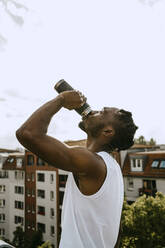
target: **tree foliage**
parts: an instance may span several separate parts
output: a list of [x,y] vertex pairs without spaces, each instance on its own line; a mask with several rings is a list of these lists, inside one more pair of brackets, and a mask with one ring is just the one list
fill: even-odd
[[51,243],[48,241],[46,241],[46,242],[42,244],[43,245],[36,247],[39,248],[52,248]]
[[[36,248],[43,243],[43,235],[41,231],[36,231],[34,232],[30,235],[24,232],[22,227],[20,226],[18,226],[14,232],[13,231],[14,237],[12,243],[16,248]],[[50,247],[45,247],[48,248]]]
[[135,144],[148,145],[154,145],[152,146],[156,145],[156,142],[152,137],[148,142],[142,134],[141,136],[140,136],[136,139],[134,140]]
[[13,233],[14,237],[12,243],[15,247],[23,248],[27,247],[25,245],[25,233],[22,228],[21,226],[17,226],[15,231]]
[[155,197],[148,197],[144,195],[136,200],[136,202],[131,205],[128,205],[125,200],[124,204],[122,216],[122,229],[121,248],[125,248],[127,247],[132,248],[136,247],[137,248],[161,248],[165,247],[165,197],[162,193],[158,192]]
[[34,233],[33,231],[32,237],[31,235],[30,240],[28,248],[36,248],[43,243],[43,235],[41,231],[35,231]]

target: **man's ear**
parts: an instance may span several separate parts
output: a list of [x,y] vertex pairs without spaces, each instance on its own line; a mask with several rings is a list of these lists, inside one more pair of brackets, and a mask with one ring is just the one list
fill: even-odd
[[103,128],[102,133],[104,136],[108,137],[112,137],[115,133],[115,131],[113,127],[111,126],[107,126]]

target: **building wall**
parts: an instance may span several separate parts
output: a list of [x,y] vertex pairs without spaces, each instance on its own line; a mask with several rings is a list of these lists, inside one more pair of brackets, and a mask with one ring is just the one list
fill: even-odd
[[140,178],[135,178],[131,177],[133,180],[133,188],[130,188],[128,185],[128,178],[131,178],[129,177],[124,177],[124,190],[127,201],[135,201],[139,196],[139,188],[142,188],[142,179]]
[[[155,180],[156,182],[156,186],[157,192],[163,192],[161,193],[165,194],[165,179],[157,178],[151,178],[145,177],[141,178],[131,177],[124,177],[124,184],[125,194],[127,201],[135,201],[139,196],[139,188],[142,188],[143,186],[143,180]],[[134,187],[132,189],[128,187],[128,179],[130,178],[134,179],[133,180]]]
[[156,184],[158,193],[159,192],[163,192],[161,193],[165,194],[165,179],[156,179]]

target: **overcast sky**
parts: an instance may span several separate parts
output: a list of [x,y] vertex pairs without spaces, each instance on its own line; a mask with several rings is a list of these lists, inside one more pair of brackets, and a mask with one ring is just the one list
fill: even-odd
[[[75,0],[52,0],[46,1],[36,0],[20,1],[25,7],[21,5],[13,5],[11,0],[7,4],[5,11],[4,1],[0,0],[0,120],[0,147],[12,148],[21,147],[15,137],[15,130],[28,118],[30,114],[44,103],[57,95],[53,88],[55,83],[62,78],[69,82],[75,89],[79,89],[87,96],[89,104],[95,109],[100,109],[104,106],[113,106],[131,111],[135,122],[139,127],[136,136],[144,135],[146,139],[154,138],[159,143],[165,143],[165,113],[164,109],[165,81],[165,1],[143,0],[85,0],[81,1]],[[76,112],[62,109],[52,120],[48,133],[61,140],[73,140],[86,138],[85,134],[78,128],[79,116]]]

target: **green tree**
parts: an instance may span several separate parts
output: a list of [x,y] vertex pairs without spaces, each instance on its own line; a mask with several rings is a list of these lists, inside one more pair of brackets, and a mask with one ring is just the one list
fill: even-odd
[[136,247],[137,248],[161,248],[165,247],[165,208],[165,197],[162,193],[158,192],[155,197],[148,197],[144,195],[136,200],[136,202],[129,206],[125,201],[124,203],[122,215],[122,229],[121,248],[125,248],[127,247],[132,248]]
[[141,144],[145,145],[146,143],[145,137],[142,135],[140,136],[138,137],[140,138],[135,139],[135,143],[140,144]]
[[156,145],[156,142],[152,137],[149,142],[149,145]]
[[152,145],[152,146],[156,145],[156,142],[152,137],[148,142],[143,135],[139,136],[138,138],[134,139],[135,144],[148,145]]
[[26,242],[26,248],[36,248],[42,244],[43,242],[43,235],[41,231],[35,231],[35,233],[34,231],[28,239],[28,242]]
[[42,244],[43,242],[43,235],[41,231],[37,231],[30,233],[32,234],[26,233],[24,232],[21,226],[18,226],[14,232],[13,231],[14,237],[12,243],[16,248],[36,248]]
[[46,241],[46,242],[42,244],[43,245],[36,247],[39,248],[52,248],[51,243],[48,241]]
[[17,226],[15,231],[13,233],[14,237],[12,243],[15,247],[23,248],[27,247],[25,245],[25,233],[22,228],[21,226]]

